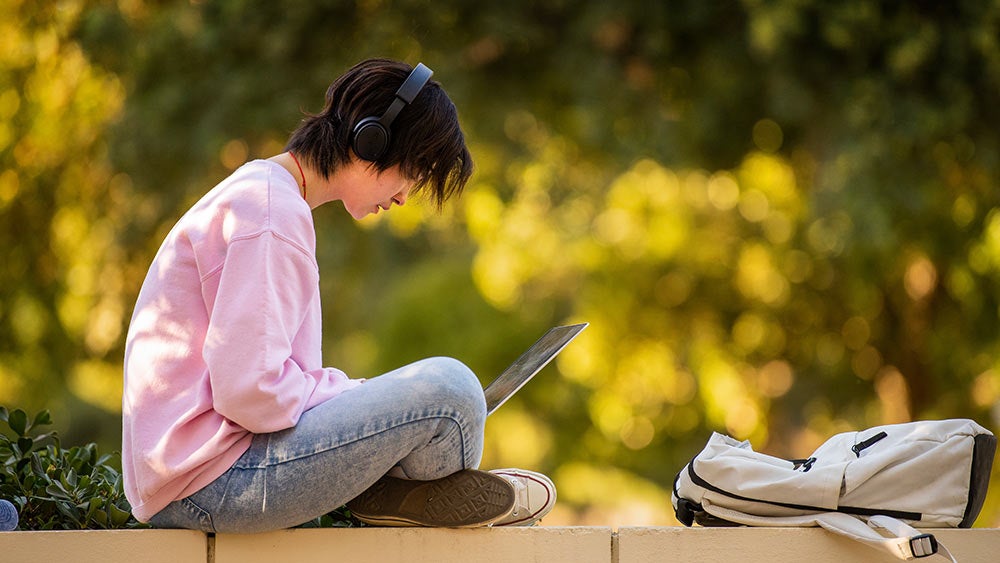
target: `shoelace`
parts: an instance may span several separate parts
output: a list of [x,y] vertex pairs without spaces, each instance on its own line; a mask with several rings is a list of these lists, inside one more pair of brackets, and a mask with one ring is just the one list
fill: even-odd
[[513,511],[511,513],[512,516],[518,516],[520,509],[529,509],[528,489],[526,485],[519,479],[515,477],[507,475],[501,475],[505,478],[513,485],[516,495],[516,500]]

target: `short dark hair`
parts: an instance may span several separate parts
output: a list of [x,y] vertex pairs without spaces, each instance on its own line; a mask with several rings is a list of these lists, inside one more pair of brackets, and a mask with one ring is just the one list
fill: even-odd
[[[457,118],[457,108],[436,80],[427,83],[410,105],[404,107],[391,126],[391,141],[386,151],[373,165],[380,171],[399,164],[402,175],[415,181],[414,192],[429,188],[438,208],[450,197],[460,194],[471,176],[473,163]],[[284,150],[293,152],[327,179],[337,167],[348,164],[352,158],[351,136],[354,126],[365,117],[382,115],[392,102],[396,91],[413,69],[405,63],[386,59],[369,59],[355,65],[332,83],[326,93],[325,106],[319,114],[307,114],[290,137]]]

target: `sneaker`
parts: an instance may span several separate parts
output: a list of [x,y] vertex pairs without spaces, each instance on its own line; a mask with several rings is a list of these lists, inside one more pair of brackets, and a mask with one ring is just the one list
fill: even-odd
[[545,475],[527,470],[510,468],[506,469],[493,470],[489,473],[503,477],[511,483],[517,492],[517,501],[512,512],[492,525],[496,526],[533,526],[554,507],[556,500],[556,488],[552,481]]
[[473,527],[488,526],[507,516],[515,506],[516,497],[515,486],[507,478],[478,470],[463,470],[443,478],[429,481],[409,480],[385,476],[356,498],[346,504],[356,518],[367,524],[379,526]]

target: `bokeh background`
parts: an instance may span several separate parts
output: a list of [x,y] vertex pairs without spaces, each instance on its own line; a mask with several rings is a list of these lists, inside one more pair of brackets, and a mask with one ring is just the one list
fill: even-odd
[[[916,419],[966,417],[1000,430],[1000,5],[997,1],[639,0],[480,0],[176,1],[0,0],[0,405],[32,411],[49,408],[66,445],[95,441],[108,451],[119,449],[122,343],[138,288],[162,237],[187,207],[244,161],[277,154],[305,111],[319,111],[327,85],[350,65],[374,55],[428,64],[456,102],[478,169],[464,197],[439,213],[427,202],[356,223],[336,203],[316,211],[325,320],[325,362],[366,378],[429,354],[458,356],[488,381],[552,324],[585,321],[592,324],[550,367],[488,421],[485,467],[522,466],[550,473],[559,486],[560,502],[546,524],[676,524],[668,504],[672,477],[716,430],[752,442],[755,449],[790,458],[804,457],[833,433]],[[1000,526],[1000,472],[977,525]]]

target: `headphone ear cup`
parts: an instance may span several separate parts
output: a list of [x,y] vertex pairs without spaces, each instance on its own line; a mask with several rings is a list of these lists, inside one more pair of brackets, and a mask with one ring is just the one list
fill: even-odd
[[383,126],[378,117],[371,116],[363,119],[355,126],[353,134],[352,144],[355,152],[361,159],[371,162],[377,161],[383,154],[389,143],[389,131]]

